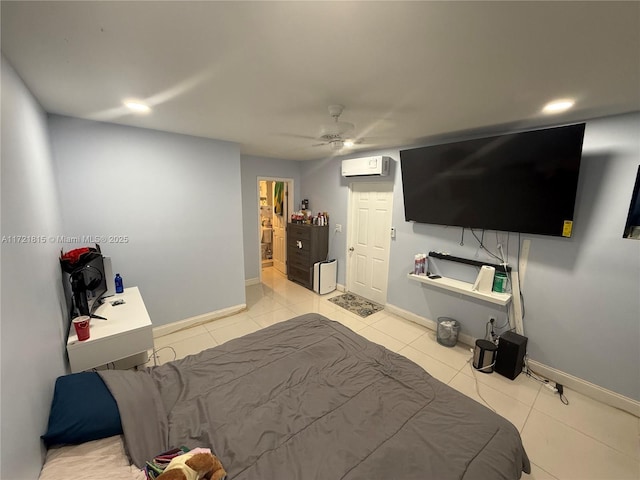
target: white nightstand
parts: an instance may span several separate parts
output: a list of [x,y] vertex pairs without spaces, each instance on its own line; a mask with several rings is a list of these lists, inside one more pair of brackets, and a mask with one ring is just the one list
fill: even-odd
[[[90,339],[83,341],[79,341],[73,327],[71,327],[67,343],[67,349],[71,370],[74,373],[94,368],[152,350],[154,346],[151,321],[137,286],[124,289],[124,293],[106,298],[104,303],[95,311],[95,315],[104,317],[108,320],[92,318],[90,322]],[[112,302],[123,299],[125,304],[113,306]]]

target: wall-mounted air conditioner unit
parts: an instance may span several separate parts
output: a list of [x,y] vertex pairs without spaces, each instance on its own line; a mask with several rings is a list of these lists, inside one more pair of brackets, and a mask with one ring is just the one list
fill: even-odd
[[389,170],[390,158],[383,156],[373,156],[371,157],[367,157],[344,160],[342,162],[342,176],[346,177],[359,176],[388,176]]

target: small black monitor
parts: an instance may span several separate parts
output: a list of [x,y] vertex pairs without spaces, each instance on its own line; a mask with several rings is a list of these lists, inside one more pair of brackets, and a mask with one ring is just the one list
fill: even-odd
[[107,286],[104,268],[104,259],[97,244],[95,248],[89,248],[77,249],[75,255],[68,255],[75,251],[68,252],[61,257],[62,278],[69,321],[77,316],[86,315],[91,316],[100,305],[102,296],[107,292]]

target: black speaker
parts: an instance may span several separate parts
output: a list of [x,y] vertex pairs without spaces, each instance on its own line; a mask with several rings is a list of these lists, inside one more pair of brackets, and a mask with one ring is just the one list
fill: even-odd
[[500,374],[512,380],[513,380],[521,373],[524,362],[524,358],[526,353],[527,337],[508,331],[501,335],[499,339],[497,355],[495,366],[495,371]]

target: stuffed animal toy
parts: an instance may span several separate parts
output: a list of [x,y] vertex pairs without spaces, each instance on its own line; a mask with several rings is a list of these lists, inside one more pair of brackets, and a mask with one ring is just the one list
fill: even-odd
[[209,449],[198,448],[192,450],[185,454],[173,458],[162,474],[158,476],[156,480],[199,480],[203,479],[210,480],[222,480],[226,476],[226,472],[217,457],[211,453]]

